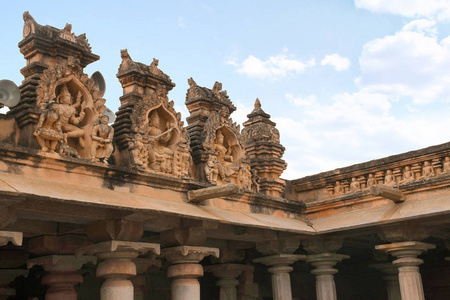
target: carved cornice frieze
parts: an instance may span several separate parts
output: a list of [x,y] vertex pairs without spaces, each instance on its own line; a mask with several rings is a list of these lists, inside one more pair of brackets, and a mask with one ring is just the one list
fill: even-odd
[[366,191],[371,186],[379,184],[395,187],[399,187],[406,190],[410,187],[436,180],[442,176],[450,175],[450,143],[440,145],[396,155],[331,171],[321,173],[291,181],[296,193],[301,193],[313,190],[324,189],[329,192],[328,198],[343,197],[347,198],[353,195],[360,195]]

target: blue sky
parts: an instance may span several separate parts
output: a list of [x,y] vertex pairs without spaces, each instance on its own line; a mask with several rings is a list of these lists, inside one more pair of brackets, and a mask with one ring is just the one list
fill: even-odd
[[154,57],[160,60],[159,66],[177,85],[169,95],[185,118],[187,113],[184,103],[188,77],[192,76],[199,85],[210,87],[219,80],[238,109],[231,117],[242,124],[252,107],[255,99],[259,98],[265,111],[271,114],[280,131],[282,144],[287,148],[285,158],[289,165],[282,177],[291,179],[449,141],[450,122],[450,1],[420,0],[380,0],[328,1],[311,1],[84,1],[28,1],[0,1],[3,14],[0,23],[1,54],[0,59],[0,79],[11,79],[19,85],[23,78],[19,71],[26,64],[16,45],[22,39],[23,13],[27,9],[39,24],[61,28],[71,22],[74,34],[86,33],[94,53],[102,58],[85,69],[87,75],[100,70],[107,83],[106,98],[108,107],[116,112],[122,91],[115,76],[120,62],[120,49],[127,49],[133,60],[149,64]]

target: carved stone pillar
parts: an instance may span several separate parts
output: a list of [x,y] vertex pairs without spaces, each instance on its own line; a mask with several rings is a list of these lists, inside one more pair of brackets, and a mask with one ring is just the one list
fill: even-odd
[[20,276],[27,276],[29,272],[28,270],[20,269],[0,269],[0,300],[5,300],[12,296],[16,296],[16,292],[14,288],[10,287],[9,286],[10,283]]
[[230,263],[221,264],[213,265],[205,267],[205,271],[210,272],[217,278],[216,285],[220,287],[220,300],[237,300],[237,286],[239,285],[239,281],[236,279],[242,272],[247,271],[252,271],[253,267],[249,265],[237,264]]
[[273,298],[276,300],[292,300],[291,283],[289,274],[293,269],[290,265],[299,260],[304,260],[306,255],[286,254],[274,254],[276,255],[268,256],[252,260],[255,262],[260,263],[270,267],[268,270],[271,274],[272,280],[272,284]]
[[40,265],[49,273],[42,278],[41,283],[44,285],[48,286],[45,298],[47,300],[57,300],[62,299],[73,300],[77,300],[77,292],[74,286],[84,281],[83,280],[82,275],[76,272],[81,269],[83,265],[90,262],[91,263],[96,264],[96,258],[92,256],[86,256],[76,257],[72,255],[50,255],[29,260],[27,264],[28,269],[36,265]]
[[398,267],[399,273],[400,290],[402,299],[413,300],[423,300],[425,299],[420,271],[418,266],[422,264],[424,260],[417,258],[421,253],[430,249],[434,249],[436,245],[413,241],[406,242],[402,242],[382,245],[377,245],[375,249],[384,251],[398,258],[393,261],[393,265]]
[[146,285],[146,278],[145,274],[149,267],[154,266],[161,268],[161,260],[154,258],[136,258],[132,260],[136,266],[136,276],[131,279],[134,289],[134,300],[144,300],[144,290],[143,290]]
[[199,263],[204,257],[212,255],[219,258],[219,249],[215,248],[191,246],[178,246],[176,247],[166,248],[161,250],[161,256],[167,259],[172,265],[168,268],[167,275],[168,277],[173,279],[171,287],[171,300],[182,300],[186,299],[193,300],[200,300],[200,285],[197,278],[203,276],[203,268]]
[[339,271],[332,267],[342,260],[349,258],[349,256],[340,254],[328,253],[309,255],[306,257],[306,261],[317,268],[310,272],[316,276],[316,294],[318,300],[336,300],[337,298],[336,289],[334,279],[334,275]]
[[391,263],[380,263],[369,266],[375,269],[379,270],[385,274],[383,277],[386,283],[388,298],[388,300],[401,300],[400,287],[399,285],[398,268]]
[[134,289],[129,277],[136,276],[136,266],[133,260],[139,256],[148,252],[152,252],[158,256],[160,252],[160,248],[159,244],[121,241],[108,241],[84,247],[76,251],[77,255],[89,254],[90,255],[96,255],[98,259],[103,260],[97,267],[97,276],[106,279],[101,288],[101,300],[134,300]]

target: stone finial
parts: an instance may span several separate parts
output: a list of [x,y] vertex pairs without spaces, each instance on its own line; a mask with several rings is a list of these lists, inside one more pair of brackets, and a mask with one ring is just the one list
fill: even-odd
[[255,100],[254,110],[246,117],[250,118],[244,124],[244,128],[241,135],[241,141],[250,160],[251,169],[256,171],[256,175],[259,179],[259,190],[263,193],[273,196],[281,196],[284,190],[285,182],[279,178],[286,167],[285,161],[281,159],[285,149],[280,143],[280,137],[279,132],[276,128],[274,122],[270,120],[270,115],[265,112],[261,107],[260,99]]

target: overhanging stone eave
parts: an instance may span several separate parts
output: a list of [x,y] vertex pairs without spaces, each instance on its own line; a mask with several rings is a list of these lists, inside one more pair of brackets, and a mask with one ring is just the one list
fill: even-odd
[[204,220],[221,223],[281,231],[304,235],[315,235],[315,230],[308,225],[305,221],[292,218],[286,218],[249,212],[232,211],[213,207],[201,206],[183,202],[166,200],[128,193],[99,188],[79,186],[59,182],[49,181],[37,178],[31,178],[15,174],[0,173],[0,195],[11,195],[12,192],[21,198],[28,198],[39,197],[40,200],[45,199],[72,204],[89,205],[94,209],[99,206],[109,208],[166,214],[186,218]]
[[399,204],[391,204],[373,208],[361,209],[334,215],[315,218],[310,220],[312,227],[316,230],[317,234],[324,234],[347,231],[366,228],[383,226],[388,224],[433,218],[450,216],[450,202],[447,195],[440,195],[435,197],[431,196],[424,199],[408,200]]

